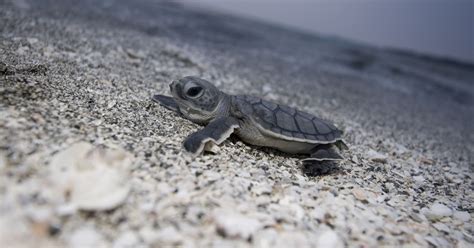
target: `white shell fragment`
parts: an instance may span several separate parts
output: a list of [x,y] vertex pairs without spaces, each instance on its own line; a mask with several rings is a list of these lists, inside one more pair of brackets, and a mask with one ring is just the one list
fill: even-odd
[[0,244],[4,247],[16,247],[20,246],[20,239],[24,246],[33,245],[31,239],[28,238],[32,236],[28,226],[27,222],[23,219],[17,217],[19,216],[8,216],[0,213]]
[[69,247],[75,248],[90,247],[105,247],[106,245],[105,241],[102,235],[93,227],[81,227],[73,232],[72,236],[70,237],[68,241]]
[[378,152],[374,150],[370,149],[366,154],[369,159],[374,162],[376,162],[385,163],[387,160],[387,156]]
[[236,238],[248,239],[251,235],[261,228],[261,224],[258,220],[248,217],[238,213],[222,210],[217,210],[214,214],[214,219],[217,228],[217,232],[225,237]]
[[352,192],[355,198],[360,201],[363,202],[367,202],[367,196],[366,192],[362,189],[358,188],[356,188],[352,190]]
[[213,142],[211,141],[210,141],[206,143],[204,147],[204,151],[205,151],[215,154],[219,154],[219,153],[221,149],[220,147]]
[[344,247],[344,244],[340,238],[337,234],[337,233],[331,230],[326,230],[328,231],[325,231],[318,237],[317,242],[317,247],[323,247],[340,248]]
[[124,202],[131,187],[127,182],[131,160],[131,156],[123,150],[117,150],[103,149],[95,147],[90,144],[81,142],[73,145],[67,149],[56,154],[51,161],[51,180],[58,191],[66,197],[65,201],[81,210],[107,210],[115,208]]
[[466,222],[470,221],[471,219],[471,217],[469,213],[465,211],[455,211],[453,215],[454,218],[461,221]]
[[3,153],[5,152],[0,152],[0,170],[1,170],[7,167],[7,159],[5,154]]
[[113,248],[119,248],[132,247],[136,247],[139,242],[139,238],[138,235],[131,231],[128,231],[121,234],[120,235],[114,242],[113,244]]
[[425,216],[429,219],[432,220],[436,220],[440,219],[444,217],[448,217],[452,215],[453,214],[451,209],[448,207],[444,205],[439,203],[435,203],[425,212]]

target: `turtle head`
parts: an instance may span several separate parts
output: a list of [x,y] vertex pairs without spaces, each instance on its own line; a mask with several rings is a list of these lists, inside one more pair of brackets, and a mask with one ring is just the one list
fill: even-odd
[[171,94],[177,103],[180,111],[185,117],[195,122],[206,124],[217,116],[219,112],[219,106],[224,94],[208,81],[197,77],[188,76],[174,81],[170,85]]

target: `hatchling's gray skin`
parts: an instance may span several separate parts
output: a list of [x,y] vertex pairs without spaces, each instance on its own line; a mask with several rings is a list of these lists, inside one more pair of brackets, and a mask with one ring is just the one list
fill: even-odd
[[206,126],[202,129],[188,136],[183,144],[186,151],[196,155],[202,152],[207,142],[212,142],[218,145],[224,141],[233,133],[247,143],[259,146],[271,147],[287,153],[300,154],[308,154],[309,158],[303,160],[306,161],[338,160],[343,158],[336,151],[333,145],[339,143],[343,144],[340,130],[330,123],[312,115],[290,107],[270,102],[257,97],[242,95],[229,95],[220,91],[208,81],[195,77],[185,77],[170,83],[170,89],[173,97],[158,95],[153,96],[153,100],[172,110],[177,112],[189,120]]

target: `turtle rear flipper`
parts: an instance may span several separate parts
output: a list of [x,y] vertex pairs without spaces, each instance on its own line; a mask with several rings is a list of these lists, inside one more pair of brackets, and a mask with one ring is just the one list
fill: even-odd
[[345,141],[341,139],[341,140],[336,141],[334,144],[338,149],[342,151],[343,150],[348,150],[349,148]]
[[343,158],[337,151],[334,145],[335,144],[323,144],[317,146],[313,149],[311,154],[309,158],[308,158],[301,160],[305,162],[308,161],[325,161],[338,160],[342,160]]

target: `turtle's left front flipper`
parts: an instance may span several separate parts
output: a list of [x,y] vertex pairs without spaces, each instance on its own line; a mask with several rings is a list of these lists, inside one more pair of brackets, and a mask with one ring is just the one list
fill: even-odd
[[212,142],[218,145],[228,138],[232,134],[236,128],[239,128],[238,120],[232,117],[222,117],[215,120],[210,123],[204,128],[188,136],[185,140],[183,144],[185,150],[195,155],[199,155],[203,150],[207,142]]

